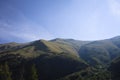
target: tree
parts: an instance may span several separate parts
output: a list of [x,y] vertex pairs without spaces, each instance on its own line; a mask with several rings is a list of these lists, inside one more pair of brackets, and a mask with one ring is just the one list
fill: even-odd
[[38,76],[37,71],[34,63],[31,67],[30,73],[29,77],[30,76],[29,80],[38,80]]
[[20,80],[25,80],[25,72],[24,65],[22,65],[20,71]]
[[11,75],[11,71],[10,73],[9,67],[6,61],[4,65],[0,65],[0,80],[12,80]]
[[4,80],[4,78],[3,75],[4,77],[3,65],[0,65],[0,80]]

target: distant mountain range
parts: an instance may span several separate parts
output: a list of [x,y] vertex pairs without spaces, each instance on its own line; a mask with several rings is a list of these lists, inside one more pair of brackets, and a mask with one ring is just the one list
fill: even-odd
[[[109,66],[112,67],[111,62],[114,62],[115,59],[119,57],[120,57],[120,36],[119,36],[108,39],[93,41],[83,41],[71,39],[65,39],[57,38],[52,40],[46,41],[48,40],[39,40],[31,42],[25,43],[17,43],[13,42],[4,44],[0,44],[0,63],[1,65],[6,62],[7,62],[10,67],[13,76],[13,80],[16,80],[16,77],[20,77],[17,80],[21,80],[20,71],[22,71],[23,70],[22,65],[24,65],[24,68],[30,67],[27,65],[34,64],[35,64],[38,72],[39,79],[44,80],[78,80],[76,79],[84,80],[90,77],[89,75],[96,69],[98,70],[101,69],[104,71],[106,69],[108,69],[107,71],[109,71]],[[82,73],[86,73],[87,76],[82,76],[81,77]],[[76,74],[79,77],[75,78]],[[110,71],[114,68],[113,66],[110,70]],[[93,77],[91,76],[91,79],[88,80],[92,80]],[[74,79],[71,79],[71,77],[74,77]],[[103,74],[107,74],[106,72]],[[24,77],[27,78],[27,76]],[[18,72],[17,74],[15,73]],[[89,72],[88,70],[89,68]],[[105,79],[106,80],[106,76]]]

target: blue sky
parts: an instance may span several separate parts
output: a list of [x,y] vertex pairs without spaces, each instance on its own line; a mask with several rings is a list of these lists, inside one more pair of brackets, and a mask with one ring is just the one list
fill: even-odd
[[9,42],[27,42],[40,39],[48,39],[46,40],[57,38],[71,38],[79,40],[94,40],[105,39],[120,35],[120,1],[118,0],[0,0],[0,43]]

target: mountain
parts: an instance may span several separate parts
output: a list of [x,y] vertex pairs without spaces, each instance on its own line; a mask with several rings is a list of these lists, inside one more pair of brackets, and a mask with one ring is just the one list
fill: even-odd
[[48,41],[44,40],[39,40],[27,43],[22,44],[16,43],[10,43],[4,44],[0,44],[0,51],[1,53],[5,53],[9,52],[9,54],[19,54],[24,56],[25,57],[33,57],[35,55],[39,55],[39,53],[53,53],[57,54],[55,53],[59,54],[63,53],[67,53],[71,55],[79,57],[78,52],[79,48],[83,45],[88,43],[90,42],[85,41],[81,41],[69,39],[56,39]]
[[[7,63],[12,73],[12,79],[15,80],[20,80],[24,78],[25,80],[29,80],[30,76],[31,66],[34,65],[35,65],[38,76],[39,79],[46,80],[70,80],[74,78],[74,80],[80,79],[85,80],[90,79],[88,80],[93,80],[93,78],[95,78],[94,80],[97,80],[97,78],[104,80],[110,78],[109,71],[107,71],[107,69],[110,65],[111,62],[115,59],[120,56],[120,36],[119,36],[112,38],[103,40],[91,41],[83,41],[71,39],[64,39],[58,38],[51,40],[38,40],[26,43],[19,43],[13,42],[4,44],[0,44],[0,69],[2,69],[1,65],[2,66],[4,66],[5,63]],[[1,77],[1,71],[0,74],[0,79],[2,80]],[[86,74],[86,76],[83,75]]]
[[104,40],[94,41],[90,43],[84,45],[80,48],[79,53],[80,57],[86,61],[90,64],[92,65],[99,64],[105,64],[111,62],[112,60],[118,56],[120,56],[120,47],[118,46],[120,43],[120,37],[115,38],[117,37],[109,39]]
[[50,41],[55,42],[62,44],[68,45],[71,46],[78,52],[81,46],[90,42],[91,41],[83,41],[71,39],[63,39],[57,38]]
[[[38,76],[43,80],[54,80],[58,78],[62,77],[66,75],[83,69],[87,68],[88,64],[86,64],[83,60],[79,58],[77,51],[74,47],[67,43],[61,43],[57,42],[54,40],[49,41],[43,40],[39,40],[31,42],[27,43],[21,43],[23,44],[18,43],[14,43],[0,44],[0,62],[2,66],[6,61],[12,70],[13,78],[15,80],[16,80],[18,76],[19,79],[21,79],[19,75],[22,74],[19,72],[26,70],[26,72],[25,74],[29,74],[27,72],[29,72],[29,66],[33,64],[35,64],[37,68],[38,72]],[[28,78],[26,77],[25,77],[26,79]],[[14,77],[15,75],[16,77]]]

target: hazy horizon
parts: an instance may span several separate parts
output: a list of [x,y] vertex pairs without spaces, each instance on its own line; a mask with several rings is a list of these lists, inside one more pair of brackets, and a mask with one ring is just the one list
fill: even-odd
[[0,43],[15,42],[28,42],[40,39],[44,39],[48,40],[58,38],[72,39],[81,40],[97,40],[108,39],[120,35],[120,26],[119,28],[120,22],[120,1],[116,0],[67,0],[0,0]]

